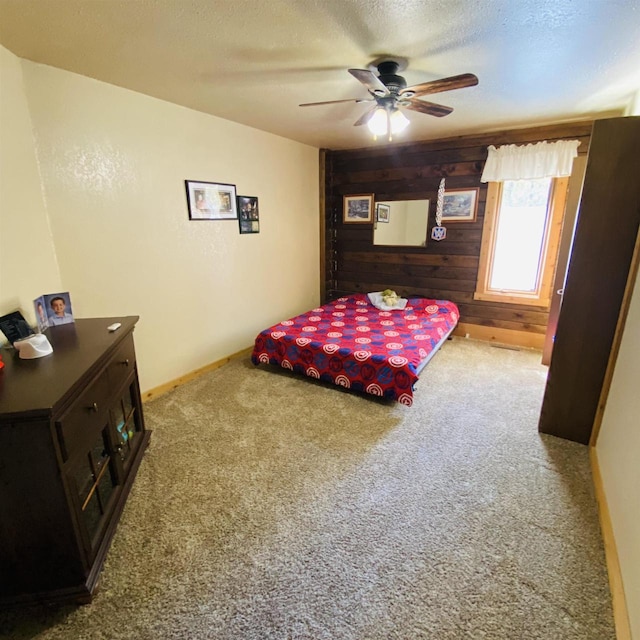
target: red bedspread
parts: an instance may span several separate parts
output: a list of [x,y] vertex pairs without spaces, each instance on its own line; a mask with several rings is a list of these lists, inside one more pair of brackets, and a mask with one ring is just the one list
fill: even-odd
[[410,407],[413,401],[413,387],[418,378],[417,371],[421,362],[437,349],[457,323],[459,316],[457,305],[449,301],[418,298],[410,298],[405,310],[382,311],[373,306],[364,293],[342,298],[275,325],[261,332],[256,338],[252,358],[253,364],[266,363],[275,364],[305,375],[358,391],[395,400]]

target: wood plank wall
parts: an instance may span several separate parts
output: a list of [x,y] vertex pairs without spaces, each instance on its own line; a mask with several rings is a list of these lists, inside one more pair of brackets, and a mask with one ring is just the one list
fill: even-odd
[[[325,257],[323,291],[326,301],[353,292],[363,293],[390,288],[402,295],[413,293],[435,298],[452,300],[460,307],[460,323],[539,334],[545,334],[549,309],[532,310],[527,306],[474,300],[487,189],[480,179],[486,158],[488,145],[535,143],[542,140],[580,139],[580,155],[588,153],[592,121],[514,130],[400,145],[388,145],[356,150],[327,151],[325,158]],[[373,224],[342,224],[343,196],[373,193],[376,200],[429,199],[429,231],[434,226],[438,187],[441,177],[445,177],[448,189],[479,187],[478,216],[474,223],[447,222],[447,238],[439,243],[428,239],[427,247],[395,247],[373,246]]]

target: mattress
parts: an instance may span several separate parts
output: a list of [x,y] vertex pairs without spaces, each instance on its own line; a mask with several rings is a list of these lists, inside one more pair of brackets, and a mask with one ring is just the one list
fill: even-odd
[[447,338],[458,322],[459,314],[457,306],[452,301],[410,297],[404,310],[382,311],[373,305],[365,294],[356,294],[343,297],[267,328],[256,337],[252,357],[252,363],[276,365],[300,374],[359,392],[391,399],[408,406],[413,403],[413,392],[420,371]]

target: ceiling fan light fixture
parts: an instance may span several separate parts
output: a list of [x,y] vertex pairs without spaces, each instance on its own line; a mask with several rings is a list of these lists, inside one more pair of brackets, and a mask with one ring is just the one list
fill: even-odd
[[404,131],[409,124],[409,120],[400,110],[396,109],[391,113],[390,117],[391,133],[394,134]]
[[381,136],[386,135],[388,131],[387,124],[387,110],[382,107],[377,107],[367,123],[367,127],[374,136]]
[[387,136],[390,141],[393,135],[404,131],[410,122],[408,118],[397,108],[389,109],[382,107],[377,107],[367,123],[368,128],[375,137],[382,136]]

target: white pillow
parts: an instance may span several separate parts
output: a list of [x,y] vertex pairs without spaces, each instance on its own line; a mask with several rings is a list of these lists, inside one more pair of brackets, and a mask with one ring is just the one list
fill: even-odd
[[367,294],[370,302],[377,308],[381,310],[387,311],[396,310],[404,310],[409,300],[402,298],[398,298],[396,304],[392,306],[387,305],[383,300],[382,292],[372,292]]

